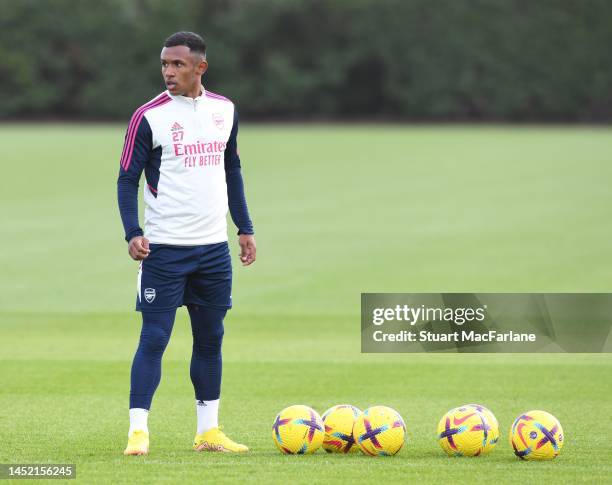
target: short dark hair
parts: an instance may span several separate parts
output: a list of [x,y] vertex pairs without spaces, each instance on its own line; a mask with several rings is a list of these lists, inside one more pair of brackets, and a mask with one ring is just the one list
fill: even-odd
[[168,37],[164,43],[164,47],[185,46],[189,48],[191,52],[201,53],[206,58],[206,45],[202,37],[194,32],[182,31],[175,33]]

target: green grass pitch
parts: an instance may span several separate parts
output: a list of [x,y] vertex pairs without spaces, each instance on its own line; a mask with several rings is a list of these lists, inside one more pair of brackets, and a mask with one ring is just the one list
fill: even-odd
[[[125,457],[130,364],[139,334],[139,315],[133,312],[137,265],[128,258],[115,201],[115,182],[125,126],[115,125],[0,125],[0,141],[3,148],[0,271],[0,463],[76,463],[78,480],[87,483],[185,483],[189,482],[332,483],[605,482],[612,476],[612,359],[610,355],[495,355],[471,354],[361,355],[359,340],[360,292],[538,292],[611,290],[612,129],[556,127],[255,126],[245,125],[239,137],[247,194],[257,233],[258,261],[250,268],[235,267],[234,308],[226,320],[221,421],[230,436],[252,447],[248,455],[197,454],[190,449],[195,427],[193,395],[188,373],[191,340],[186,311],[180,310],[163,366],[163,376],[150,414],[151,452],[148,457]],[[327,455],[283,456],[274,448],[270,428],[278,410],[297,402],[312,406],[320,412],[337,403],[390,405],[400,411],[408,427],[408,439],[400,454],[391,458]],[[501,440],[491,455],[475,459],[451,459],[444,456],[435,439],[437,421],[449,407],[476,401],[492,409],[501,424]],[[545,463],[518,462],[508,444],[508,429],[515,416],[534,407],[556,414],[565,429],[566,443],[558,460]],[[237,263],[235,231],[231,226],[230,243]]]

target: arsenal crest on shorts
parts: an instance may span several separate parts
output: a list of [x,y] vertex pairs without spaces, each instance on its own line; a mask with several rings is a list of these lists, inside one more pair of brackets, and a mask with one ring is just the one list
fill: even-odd
[[148,303],[152,303],[155,298],[156,294],[156,290],[153,288],[146,288],[144,292],[144,295],[145,299]]
[[219,113],[213,113],[212,115],[213,123],[214,121],[216,127],[220,130],[224,128],[224,117]]

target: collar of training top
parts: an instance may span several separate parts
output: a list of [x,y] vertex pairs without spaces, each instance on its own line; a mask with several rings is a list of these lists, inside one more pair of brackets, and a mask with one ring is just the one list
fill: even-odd
[[172,99],[179,101],[186,102],[192,104],[195,102],[200,100],[206,97],[206,91],[203,85],[201,85],[200,88],[200,95],[195,98],[193,98],[181,95],[172,95],[167,89],[166,92]]

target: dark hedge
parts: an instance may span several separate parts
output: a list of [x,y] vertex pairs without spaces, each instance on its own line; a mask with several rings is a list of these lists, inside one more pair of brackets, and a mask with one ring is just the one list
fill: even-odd
[[94,0],[0,0],[0,87],[4,95],[0,104],[1,119],[62,118],[125,119],[135,108],[163,90],[158,58],[163,40],[176,30],[195,30],[204,36],[208,44],[210,69],[204,80],[206,86],[235,100],[243,117],[254,119],[360,119],[369,118],[430,121],[453,120],[542,121],[612,121],[612,1],[600,0],[256,0],[230,1]]

